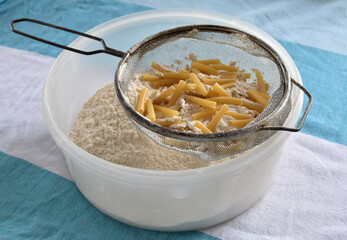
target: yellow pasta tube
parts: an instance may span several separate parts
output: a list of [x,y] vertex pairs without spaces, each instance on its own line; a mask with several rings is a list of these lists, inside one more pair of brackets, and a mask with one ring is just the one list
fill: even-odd
[[214,75],[219,75],[219,71],[211,67],[210,67],[207,65],[200,63],[201,62],[192,61],[191,66],[197,69],[203,73]]
[[204,125],[204,124],[199,121],[196,121],[194,125],[196,127],[200,129],[202,133],[211,133],[213,132]]
[[231,116],[236,119],[247,119],[251,118],[250,116],[236,112],[228,112],[224,114],[227,115]]
[[267,100],[269,100],[271,97],[267,94],[257,90],[255,90],[256,92]]
[[170,86],[170,87],[163,91],[161,93],[153,102],[155,104],[159,104],[174,92],[175,88],[174,86]]
[[248,118],[250,119],[235,120],[231,120],[229,124],[234,127],[240,128],[244,127],[252,121],[255,119],[253,118]]
[[162,72],[166,72],[170,71],[169,69],[165,68],[161,65],[157,63],[153,62],[152,61],[151,67],[156,70]]
[[209,66],[217,70],[222,70],[230,72],[235,72],[239,69],[236,67],[224,64],[212,64],[210,65]]
[[154,108],[151,100],[149,99],[147,99],[146,102],[147,114],[147,116],[153,123],[156,119]]
[[186,85],[186,82],[182,80],[180,80],[178,85],[171,97],[171,99],[170,99],[168,104],[166,105],[169,107],[173,106],[176,102],[177,101]]
[[254,100],[260,104],[265,107],[267,106],[267,100],[264,98],[253,89],[249,88],[247,91],[247,94]]
[[224,84],[229,83],[236,82],[236,78],[207,78],[203,79],[204,84],[211,85],[216,84],[214,83]]
[[217,110],[217,108],[213,108],[215,109],[209,109],[199,112],[192,114],[192,118],[193,120],[197,120],[208,117],[214,114]]
[[213,133],[216,129],[216,127],[219,122],[225,113],[229,110],[229,106],[225,104],[220,108],[221,109],[217,111],[215,115],[207,126],[207,128],[211,130]]
[[230,97],[222,96],[220,97],[207,98],[209,99],[207,100],[213,101],[217,103],[225,104],[242,105],[243,101],[242,99],[229,96]]
[[206,96],[210,98],[219,96],[218,92],[217,92],[213,89],[212,89],[207,93],[209,94]]
[[188,73],[189,75],[189,71],[187,71],[187,70],[182,68],[180,71],[180,73]]
[[201,73],[199,70],[193,67],[189,70],[192,72],[196,74],[197,75]]
[[179,115],[179,112],[175,110],[162,106],[154,104],[153,106],[155,111],[157,111],[169,116],[174,117]]
[[142,75],[142,80],[147,81],[154,81],[159,80],[163,77],[157,75],[145,74]]
[[217,106],[216,102],[208,100],[193,96],[188,96],[187,95],[186,100],[189,102],[199,105],[211,108],[215,108]]
[[189,73],[177,72],[179,73],[175,72],[164,72],[163,74],[163,78],[172,79],[177,79],[184,80],[189,78],[190,77]]
[[249,101],[243,101],[242,106],[243,106],[251,110],[254,110],[258,112],[259,113],[261,113],[264,109],[265,108],[261,105],[257,103],[247,102]]
[[205,60],[199,60],[195,61],[197,62],[208,65],[209,64],[219,64],[221,63],[220,59],[207,59]]
[[145,100],[147,96],[148,92],[148,89],[147,88],[143,88],[140,93],[137,104],[137,111],[141,114],[143,114],[145,110]]
[[218,93],[219,96],[231,96],[223,89],[225,88],[223,88],[217,83],[216,82],[213,86],[213,90]]
[[235,82],[231,82],[231,83],[222,84],[221,87],[225,89],[230,88],[236,87],[236,83]]
[[186,90],[191,91],[196,90],[196,84],[192,83],[193,84],[186,84],[186,85],[183,90]]
[[[237,76],[237,72],[221,72],[220,75],[221,78],[236,77]],[[238,71],[238,68],[237,69]]]
[[258,70],[255,71],[255,72],[259,88],[260,91],[266,93],[267,93],[265,82],[263,78],[262,73]]
[[167,127],[168,127],[173,124],[177,124],[178,122],[178,124],[182,123],[182,119],[181,118],[177,118],[172,120],[171,119],[169,120],[159,121],[161,120],[156,120],[156,123],[162,126]]
[[190,77],[192,81],[196,86],[196,90],[203,96],[205,96],[209,93],[208,92],[195,73],[190,73]]
[[181,80],[177,79],[163,79],[159,80],[151,82],[151,83],[154,88],[158,88],[164,86],[170,86],[174,84],[179,82]]

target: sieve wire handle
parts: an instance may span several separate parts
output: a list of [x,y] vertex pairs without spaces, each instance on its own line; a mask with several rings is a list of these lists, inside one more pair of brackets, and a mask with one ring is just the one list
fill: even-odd
[[[13,32],[32,39],[60,48],[84,55],[91,55],[100,53],[104,53],[115,56],[122,58],[125,54],[125,53],[121,51],[107,47],[107,46],[103,39],[100,38],[95,36],[80,32],[70,29],[59,26],[29,18],[20,18],[22,19],[18,19],[11,21],[10,25],[11,29]],[[100,49],[91,51],[85,51],[60,44],[29,34],[18,30],[14,28],[14,25],[20,22],[29,22],[34,23],[39,25],[43,25],[48,27],[71,33],[100,42],[102,44],[103,48],[104,49]]]
[[295,132],[300,131],[305,121],[309,111],[312,104],[312,95],[300,84],[293,79],[291,79],[291,82],[301,90],[303,91],[308,98],[308,102],[306,106],[306,107],[297,127],[293,128],[281,127],[282,126],[264,127],[260,128],[259,130],[277,130]]

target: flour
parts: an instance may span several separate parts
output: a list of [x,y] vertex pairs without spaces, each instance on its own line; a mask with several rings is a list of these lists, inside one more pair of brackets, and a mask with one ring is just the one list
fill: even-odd
[[69,138],[77,145],[88,152],[98,157],[114,163],[130,167],[155,170],[181,170],[199,168],[211,165],[218,162],[206,162],[194,157],[172,150],[162,147],[155,143],[133,125],[126,115],[116,96],[113,84],[110,84],[99,90],[85,103],[76,120],[73,128],[70,133]]

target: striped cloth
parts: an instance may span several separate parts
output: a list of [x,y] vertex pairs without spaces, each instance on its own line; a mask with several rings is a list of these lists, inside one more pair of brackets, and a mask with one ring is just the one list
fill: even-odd
[[[337,1],[281,1],[259,0],[231,1],[187,0],[183,1],[137,0],[122,1],[112,0],[88,1],[79,0],[49,1],[1,0],[0,8],[0,150],[0,239],[347,239],[347,131],[345,121],[347,117],[347,32],[345,28],[347,21],[347,1]],[[43,83],[51,66],[61,50],[13,34],[9,28],[9,22],[17,18],[28,17],[61,25],[82,31],[86,31],[106,21],[128,14],[151,9],[184,7],[189,8],[207,10],[232,16],[256,25],[277,39],[293,58],[302,77],[304,86],[313,94],[314,102],[304,127],[300,133],[292,134],[287,142],[277,175],[268,193],[253,207],[238,217],[213,227],[186,232],[171,233],[150,231],[130,226],[112,219],[98,211],[81,194],[72,180],[61,151],[55,144],[46,127],[41,112],[41,92]],[[46,31],[47,36],[64,43],[70,43],[74,38]]]

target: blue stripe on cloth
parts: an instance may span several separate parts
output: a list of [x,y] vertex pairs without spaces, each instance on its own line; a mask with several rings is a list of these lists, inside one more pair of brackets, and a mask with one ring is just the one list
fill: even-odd
[[40,168],[21,159],[6,154],[0,151],[0,239],[127,239],[131,240],[136,239],[150,240],[155,239],[218,239],[202,232],[194,231],[171,233],[160,232],[145,230],[127,225],[119,222],[105,215],[99,211],[86,200],[78,190],[74,183],[46,170]]
[[284,41],[279,41],[282,45],[289,53],[297,66],[302,78],[304,86],[308,89],[313,96],[313,104],[302,131],[309,134],[331,141],[347,145],[347,126],[345,122],[347,118],[347,56],[334,53],[319,49]]

